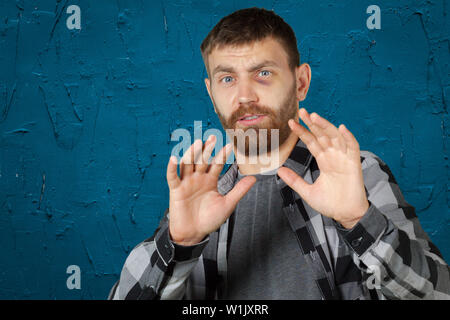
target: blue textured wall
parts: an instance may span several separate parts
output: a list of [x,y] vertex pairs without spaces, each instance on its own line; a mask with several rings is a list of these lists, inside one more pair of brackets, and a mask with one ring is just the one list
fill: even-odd
[[[336,124],[345,123],[358,139],[362,149],[376,153],[390,165],[408,202],[414,205],[424,228],[449,262],[450,254],[448,107],[450,94],[449,65],[449,3],[442,1],[288,1],[24,1],[1,0],[0,5],[0,243],[0,298],[79,299],[104,298],[118,277],[126,256],[135,245],[152,234],[168,202],[168,190],[165,180],[165,168],[171,149],[177,142],[170,142],[170,134],[176,127],[192,129],[194,120],[204,120],[204,128],[221,128],[204,87],[205,72],[198,47],[208,32],[221,17],[237,9],[256,5],[275,10],[293,27],[297,34],[302,60],[312,66],[312,84],[304,105],[309,110],[318,112]],[[81,267],[81,290],[69,290],[66,286],[66,267],[73,264]],[[81,7],[81,30],[68,30],[66,8],[73,3]],[[381,30],[368,30],[366,9],[371,3],[381,7]]]

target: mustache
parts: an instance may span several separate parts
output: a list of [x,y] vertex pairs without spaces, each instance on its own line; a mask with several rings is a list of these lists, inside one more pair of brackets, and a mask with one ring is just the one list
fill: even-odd
[[277,116],[276,115],[272,109],[268,107],[264,106],[261,106],[255,103],[249,103],[251,104],[247,104],[243,105],[231,115],[228,121],[229,124],[232,125],[238,121],[241,118],[247,114],[252,114],[265,115],[269,116],[273,118]]

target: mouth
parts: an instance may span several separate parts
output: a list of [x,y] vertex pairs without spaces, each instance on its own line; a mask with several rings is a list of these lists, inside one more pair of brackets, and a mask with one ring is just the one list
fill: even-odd
[[258,123],[262,121],[265,117],[265,115],[263,114],[247,114],[240,118],[239,118],[237,122],[240,124],[245,125],[253,125]]

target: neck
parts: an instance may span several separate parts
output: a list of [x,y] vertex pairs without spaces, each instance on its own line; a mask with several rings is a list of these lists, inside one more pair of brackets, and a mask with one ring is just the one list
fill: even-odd
[[[234,147],[234,152],[236,156],[239,170],[242,174],[247,175],[251,175],[258,174],[278,168],[282,166],[289,156],[293,149],[297,143],[298,139],[297,135],[291,131],[290,135],[288,137],[281,146],[277,149],[267,153],[266,157],[256,157],[252,158],[246,157],[238,153],[236,147]],[[267,158],[264,160],[261,158]]]

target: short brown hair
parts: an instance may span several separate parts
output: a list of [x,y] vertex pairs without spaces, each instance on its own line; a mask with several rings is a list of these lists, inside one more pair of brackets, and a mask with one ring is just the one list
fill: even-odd
[[267,37],[272,37],[280,42],[286,51],[289,65],[292,69],[300,65],[300,55],[297,46],[297,42],[295,34],[291,27],[279,16],[272,11],[261,8],[253,7],[239,10],[221,19],[209,33],[203,41],[201,45],[201,51],[204,62],[207,67],[207,56],[217,47],[221,47],[229,45],[238,46],[262,40]]

